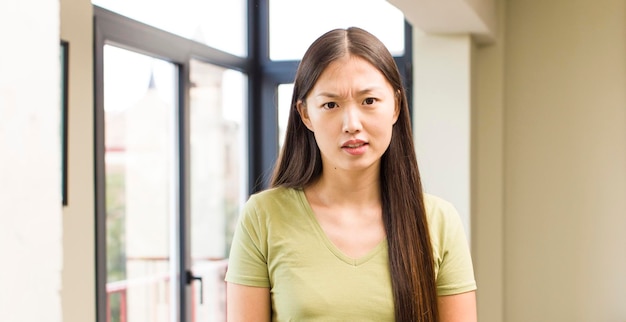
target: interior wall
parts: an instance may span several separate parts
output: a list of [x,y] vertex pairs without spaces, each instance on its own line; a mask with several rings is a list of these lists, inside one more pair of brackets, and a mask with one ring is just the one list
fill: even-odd
[[[485,30],[489,31],[490,35],[490,38],[495,38],[498,29],[497,6],[496,4],[497,0],[464,0],[469,5],[484,24],[485,26]],[[493,43],[493,41],[489,41],[488,43]]]
[[413,95],[414,99],[413,124],[416,150],[424,191],[441,197],[452,203],[459,212],[468,239],[471,235],[470,222],[470,174],[471,80],[472,40],[470,35],[445,35],[427,34],[414,29],[413,36]]
[[68,203],[63,212],[63,249],[64,253],[61,296],[62,296],[63,322],[75,322],[96,321],[95,296],[95,226],[93,136],[94,131],[93,102],[93,14],[90,0],[61,0],[61,38],[69,42],[69,64],[68,169]]
[[60,55],[58,2],[52,1],[37,0],[26,2],[0,2],[0,38],[3,42],[0,59],[0,259],[2,263],[0,274],[0,321],[43,321],[58,322],[62,321],[60,289],[63,251],[61,245],[62,231],[61,156]]
[[472,181],[471,185],[472,215],[472,254],[476,281],[478,286],[477,303],[479,322],[504,322],[504,240],[504,71],[504,37],[505,1],[496,1],[495,6],[498,27],[493,44],[475,46],[472,80],[472,142],[471,147]]
[[626,315],[626,192],[626,3],[622,0],[508,0],[506,13],[505,69],[504,194],[504,292],[505,321],[626,321]]

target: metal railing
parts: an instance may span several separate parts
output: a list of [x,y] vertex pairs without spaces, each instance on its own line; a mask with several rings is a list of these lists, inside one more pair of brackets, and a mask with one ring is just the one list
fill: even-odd
[[[135,290],[144,288],[144,291],[151,294],[150,298],[157,299],[160,294],[169,294],[171,273],[160,273],[134,278],[106,283],[106,322],[112,322],[116,320],[120,322],[129,322],[129,290]],[[217,260],[213,258],[202,262],[194,268],[194,273],[203,277],[205,285],[204,287],[209,296],[204,296],[204,304],[200,304],[198,300],[198,289],[202,290],[203,288],[197,288],[196,283],[191,283],[191,322],[195,322],[201,312],[202,306],[208,305],[204,311],[210,311],[211,318],[205,317],[199,320],[206,321],[225,321],[225,290],[224,275],[228,261],[224,259]],[[158,316],[159,312],[156,303],[150,303],[148,309],[153,316]],[[118,312],[113,312],[112,304],[114,300],[119,301]],[[156,259],[152,258],[146,260],[150,262],[161,261],[164,259]]]

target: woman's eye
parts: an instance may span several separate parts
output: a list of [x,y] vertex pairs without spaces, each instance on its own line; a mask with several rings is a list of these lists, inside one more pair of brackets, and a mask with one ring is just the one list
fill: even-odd
[[363,103],[367,105],[370,105],[375,103],[376,99],[374,98],[366,98]]
[[334,102],[330,102],[326,103],[322,106],[328,109],[333,109],[337,107],[338,105]]

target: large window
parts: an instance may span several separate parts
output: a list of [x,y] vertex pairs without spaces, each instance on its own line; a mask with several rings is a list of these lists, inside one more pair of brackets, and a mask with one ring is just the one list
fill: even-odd
[[248,196],[248,64],[247,60],[141,23],[99,7],[95,7],[96,35],[96,169],[98,322],[149,321],[165,322],[186,321],[225,321],[225,290],[224,277],[230,242],[240,205]]

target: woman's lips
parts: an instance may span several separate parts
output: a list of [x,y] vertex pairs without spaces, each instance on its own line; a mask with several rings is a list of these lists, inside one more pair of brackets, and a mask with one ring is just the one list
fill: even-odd
[[361,155],[365,153],[367,149],[368,143],[365,142],[360,140],[351,140],[346,142],[342,145],[342,149],[348,153],[352,155]]

